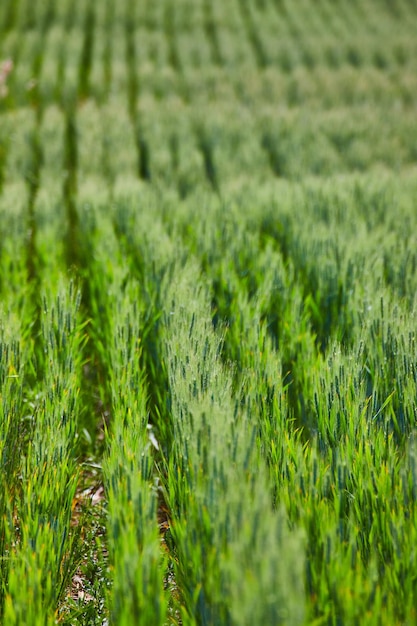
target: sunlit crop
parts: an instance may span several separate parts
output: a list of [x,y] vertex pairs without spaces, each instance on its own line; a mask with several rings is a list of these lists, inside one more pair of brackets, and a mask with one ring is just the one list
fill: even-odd
[[417,600],[417,302],[417,49],[415,31],[417,4],[412,0],[336,2],[296,0],[95,0],[1,0],[0,17],[0,623],[6,626],[95,625],[273,626],[398,625],[415,624]]

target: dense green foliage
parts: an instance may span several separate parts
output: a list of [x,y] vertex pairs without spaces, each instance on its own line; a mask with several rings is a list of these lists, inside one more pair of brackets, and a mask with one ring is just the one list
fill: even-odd
[[89,624],[141,625],[394,625],[415,623],[417,610],[417,347],[416,343],[417,243],[417,53],[415,0],[164,0],[1,0],[0,17],[0,624],[11,625]]

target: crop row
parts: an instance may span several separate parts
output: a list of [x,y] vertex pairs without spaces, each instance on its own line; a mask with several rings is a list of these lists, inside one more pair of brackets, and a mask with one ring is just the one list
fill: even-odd
[[[399,15],[394,19],[400,42],[391,50],[393,43],[391,5],[377,15],[356,5],[354,12],[346,16],[323,3],[315,19],[314,52],[326,49],[326,35],[320,32],[317,24],[356,20],[360,54],[355,62],[343,62],[342,46],[352,41],[337,30],[337,49],[342,58],[329,67],[323,58],[292,62],[285,68],[275,61],[261,70],[245,61],[245,54],[237,48],[235,62],[225,60],[216,23],[226,31],[230,40],[225,49],[232,50],[241,44],[246,29],[252,43],[266,42],[278,50],[285,40],[292,52],[300,47],[293,42],[299,39],[306,45],[305,29],[311,17],[309,5],[302,5],[301,17],[284,3],[271,5],[236,3],[230,17],[219,6],[202,3],[193,8],[187,4],[137,7],[128,2],[116,7],[110,2],[84,8],[41,2],[30,10],[21,2],[2,46],[3,59],[10,58],[14,66],[4,76],[0,106],[4,112],[0,140],[0,186],[26,176],[30,198],[41,188],[43,179],[60,179],[65,196],[73,195],[85,178],[103,176],[110,191],[120,177],[133,177],[174,187],[182,198],[201,184],[218,192],[235,188],[250,175],[262,182],[269,177],[297,179],[305,175],[322,176],[381,168],[398,169],[415,165],[415,108],[414,45],[404,12],[413,10],[412,3],[398,3]],[[189,50],[185,32],[198,47],[209,33],[217,32],[213,49],[218,50],[222,60],[212,64],[201,56],[201,50]],[[278,31],[269,12],[280,13],[285,25]],[[33,15],[33,28],[27,30],[23,23]],[[10,15],[14,9],[5,3],[4,13]],[[256,20],[261,20],[267,31],[255,25]],[[374,44],[375,54],[364,54]]]
[[[210,331],[206,326],[199,341],[198,329],[204,318],[203,310],[193,316],[194,308],[204,302],[204,285],[210,285],[215,327],[224,334],[220,351],[225,364],[238,366],[228,385],[237,405],[229,408],[237,421],[242,410],[259,429],[255,439],[262,455],[268,462],[274,503],[284,505],[294,527],[303,529],[307,537],[307,588],[313,603],[306,609],[310,618],[337,615],[350,623],[379,614],[383,605],[394,619],[411,615],[414,595],[413,560],[405,558],[414,539],[415,491],[414,433],[416,380],[414,322],[414,288],[409,292],[410,300],[400,300],[380,259],[376,231],[372,252],[372,227],[355,214],[355,208],[375,206],[376,197],[358,189],[341,198],[312,191],[299,203],[289,197],[287,218],[284,208],[262,206],[257,194],[258,215],[250,198],[224,214],[224,208],[206,204],[206,217],[193,222],[194,201],[174,212],[168,198],[165,207],[153,206],[153,223],[160,210],[176,249],[174,269],[167,264],[172,248],[159,226],[145,228],[147,245],[154,254],[153,268],[161,266],[163,273],[156,281],[168,320],[163,334],[170,393],[170,414],[174,419],[174,446],[179,443],[182,462],[192,462],[194,436],[200,465],[209,476],[211,430],[205,419],[206,394],[211,391],[211,374],[217,371],[216,359],[206,371],[206,359],[211,359]],[[196,485],[193,494],[200,493],[197,468],[192,473],[187,465],[169,486],[170,499],[174,545],[178,551],[177,580],[184,580],[181,557],[184,537],[175,535],[178,522],[193,519],[190,510],[180,508],[180,520],[175,519],[175,506],[185,506],[187,499],[180,488],[183,479]],[[118,229],[131,244],[126,251],[137,251],[140,226],[151,218],[123,202],[117,209]],[[331,225],[323,214],[322,236],[307,239],[309,219],[313,223],[326,205],[326,196],[333,205],[341,201],[343,210]],[[380,230],[386,234],[390,215],[400,215],[407,221],[407,202],[379,209]],[[332,245],[336,225],[352,237],[338,253]],[[219,390],[211,395],[210,424],[222,415]],[[199,517],[199,529],[213,526],[210,512],[215,505],[212,499],[207,503],[207,519]],[[215,464],[210,495],[216,492],[216,479],[229,484]],[[223,416],[218,429],[227,437],[227,415]],[[358,230],[363,226],[368,245],[358,242]],[[165,294],[163,274],[174,290]],[[196,587],[204,590],[210,579],[203,579]],[[357,599],[357,603],[346,602],[346,594]],[[189,570],[182,585],[194,578]],[[200,270],[194,269],[192,259],[199,260]],[[184,367],[180,356],[187,345]],[[291,597],[298,603],[295,584]],[[170,339],[169,328],[175,328],[174,339]],[[367,259],[358,251],[367,248]],[[265,249],[258,246],[265,235]],[[331,260],[332,250],[341,257]],[[416,274],[409,265],[409,278]],[[215,514],[220,528],[222,516]],[[202,563],[195,571],[206,571]],[[220,449],[214,458],[223,458]],[[401,240],[400,230],[393,238]]]
[[385,117],[386,111],[374,112],[366,105],[348,118],[345,110],[309,117],[286,110],[277,121],[269,109],[255,116],[242,109],[238,114],[226,106],[214,115],[212,111],[192,113],[180,106],[174,109],[161,106],[155,110],[153,100],[143,101],[140,113],[133,123],[125,110],[116,112],[115,105],[98,108],[91,102],[78,111],[63,113],[56,107],[48,108],[40,124],[30,110],[22,109],[16,114],[5,116],[2,131],[4,148],[0,168],[3,189],[7,186],[8,194],[25,178],[29,198],[53,185],[58,194],[73,195],[91,183],[99,185],[104,195],[121,188],[127,179],[153,183],[157,186],[169,187],[181,197],[202,189],[212,189],[228,194],[251,179],[263,184],[274,179],[300,180],[305,175],[322,177],[368,170],[374,173],[408,168],[411,174],[416,161],[416,151],[414,139],[415,121],[410,111],[397,122],[393,110],[391,116]]
[[[31,606],[34,616],[63,600],[74,564],[62,569],[63,555],[50,539],[51,523],[76,561],[76,537],[67,531],[75,485],[74,459],[84,426],[93,438],[100,418],[78,415],[74,385],[84,404],[88,386],[79,368],[82,353],[96,371],[97,390],[112,417],[105,435],[104,481],[107,503],[108,583],[112,592],[99,591],[117,623],[127,623],[133,613],[163,624],[170,604],[179,605],[184,624],[214,619],[244,623],[245,616],[283,622],[282,597],[271,587],[270,604],[255,601],[270,583],[285,591],[287,613],[295,623],[314,618],[329,619],[342,615],[348,624],[386,611],[389,623],[412,616],[415,589],[411,546],[415,540],[415,457],[414,442],[416,363],[414,318],[415,284],[413,184],[386,179],[383,195],[368,176],[335,189],[315,182],[302,190],[282,182],[277,205],[275,185],[227,204],[201,193],[206,212],[195,220],[196,195],[178,205],[174,196],[143,188],[139,201],[127,190],[101,209],[99,187],[84,188],[82,202],[75,203],[79,270],[84,280],[83,316],[89,316],[87,348],[79,349],[81,321],[59,285],[57,268],[65,272],[67,236],[56,247],[66,210],[39,193],[34,204],[34,283],[24,286],[29,271],[25,227],[14,232],[14,263],[7,248],[1,251],[5,332],[2,398],[28,433],[21,460],[11,460],[9,477],[19,470],[22,484],[7,515],[18,519],[16,539],[6,536],[6,545],[16,544],[3,611],[11,624],[26,607],[13,572],[26,571],[28,553],[38,535],[24,521],[35,523],[46,552],[34,551],[34,571],[48,569],[52,578],[30,578],[31,590],[43,589]],[[50,451],[53,481],[58,478],[55,448],[62,464],[65,503],[54,494],[53,501],[35,500],[30,509],[26,494],[45,490],[48,476],[22,468],[38,467],[37,445]],[[157,512],[162,495],[170,513],[163,554],[158,536]],[[174,601],[164,589],[165,561],[170,562],[175,582]],[[7,236],[18,226],[6,208],[2,229]],[[277,564],[282,558],[292,571],[290,591]],[[40,302],[30,286],[61,293]],[[69,410],[71,430],[55,429],[50,420],[62,420]],[[7,451],[16,435],[5,423]],[[145,601],[149,593],[155,601],[151,608]],[[63,514],[54,521],[55,504]],[[41,531],[46,509],[45,538]],[[29,419],[25,408],[33,405]]]
[[399,624],[415,622],[417,583],[415,572],[417,456],[415,437],[417,366],[415,327],[417,276],[415,196],[415,1],[408,0],[353,2],[263,0],[222,2],[104,2],[5,0],[0,7],[0,617],[3,624],[251,624]]
[[[269,89],[269,98],[294,105],[303,102],[303,83],[307,82],[315,92],[329,89],[328,100],[337,105],[341,84],[354,100],[364,70],[368,73],[367,90],[377,100],[381,81],[394,86],[403,84],[404,95],[412,93],[415,47],[412,25],[414,8],[410,3],[406,13],[394,21],[389,11],[349,11],[344,14],[342,2],[333,10],[323,2],[321,12],[307,3],[295,7],[283,5],[280,14],[271,2],[265,11],[255,11],[253,5],[236,0],[226,12],[220,5],[203,2],[137,6],[127,0],[116,7],[113,2],[92,4],[87,7],[62,3],[31,3],[30,11],[22,2],[13,28],[6,29],[1,48],[1,57],[13,59],[15,68],[8,81],[8,96],[2,106],[39,102],[42,107],[78,94],[81,99],[92,97],[101,102],[111,95],[133,89],[137,98],[140,92],[150,92],[155,96],[178,96],[186,101],[195,101],[204,88],[204,97],[210,97],[213,83],[224,83],[225,79],[235,88],[235,98],[243,98],[248,77],[250,83],[260,76]],[[14,3],[4,3],[2,11],[10,13]],[[297,101],[293,94],[295,83],[301,96]]]

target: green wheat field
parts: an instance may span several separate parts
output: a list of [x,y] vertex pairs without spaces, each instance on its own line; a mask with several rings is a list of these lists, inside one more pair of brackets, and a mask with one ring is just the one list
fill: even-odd
[[0,624],[7,626],[93,625],[98,626],[397,626],[417,623],[417,0],[0,0]]

